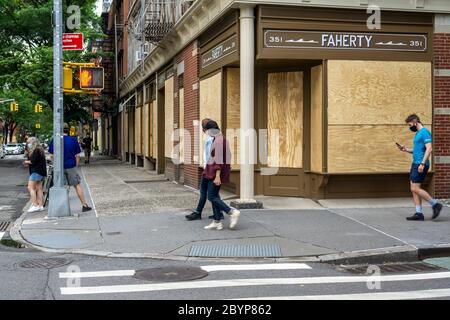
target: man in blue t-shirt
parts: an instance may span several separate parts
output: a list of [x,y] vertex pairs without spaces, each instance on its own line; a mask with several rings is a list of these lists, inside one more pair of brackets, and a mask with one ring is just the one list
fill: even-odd
[[412,216],[406,219],[410,221],[424,221],[422,202],[423,199],[430,203],[433,209],[433,213],[432,220],[438,218],[443,207],[437,200],[433,199],[429,193],[422,188],[422,185],[429,170],[430,166],[430,159],[432,152],[432,136],[429,130],[422,125],[420,118],[414,114],[408,117],[405,121],[409,126],[410,130],[415,133],[414,144],[413,150],[405,147],[406,146],[398,145],[401,151],[409,153],[413,155],[413,162],[410,173],[410,177],[411,189],[416,207],[416,213]]
[[[92,210],[88,205],[85,199],[83,190],[81,186],[81,179],[78,173],[77,168],[79,164],[80,160],[80,156],[81,150],[80,146],[76,138],[68,135],[70,130],[68,125],[64,123],[64,139],[63,137],[64,145],[64,173],[67,185],[75,187],[76,192],[83,206],[82,212],[86,212]],[[53,154],[54,150],[53,143],[53,139],[49,146],[49,153]]]

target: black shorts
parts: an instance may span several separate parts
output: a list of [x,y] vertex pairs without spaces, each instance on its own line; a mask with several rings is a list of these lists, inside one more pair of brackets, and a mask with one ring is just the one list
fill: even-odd
[[413,164],[411,168],[410,175],[410,181],[413,183],[418,183],[422,184],[425,180],[427,174],[430,168],[429,166],[425,166],[424,169],[423,173],[421,173],[418,171],[419,165],[417,164]]

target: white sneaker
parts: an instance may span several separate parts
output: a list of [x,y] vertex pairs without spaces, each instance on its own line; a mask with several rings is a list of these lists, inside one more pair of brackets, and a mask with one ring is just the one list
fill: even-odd
[[223,225],[222,222],[218,222],[214,221],[209,224],[209,225],[204,227],[205,230],[210,230],[212,229],[221,230],[223,229]]
[[37,212],[39,211],[39,207],[38,206],[32,205],[27,212],[28,213],[32,213]]
[[234,229],[237,224],[238,221],[241,213],[240,212],[239,210],[235,209],[234,208],[230,214],[230,224],[229,228],[232,229]]
[[39,208],[39,212],[41,212],[45,210],[46,209],[42,206],[37,207]]

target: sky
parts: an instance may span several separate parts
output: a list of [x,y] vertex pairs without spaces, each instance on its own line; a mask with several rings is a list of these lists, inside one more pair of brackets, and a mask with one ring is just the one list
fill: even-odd
[[96,11],[97,15],[101,15],[102,11],[103,0],[97,0],[97,9]]

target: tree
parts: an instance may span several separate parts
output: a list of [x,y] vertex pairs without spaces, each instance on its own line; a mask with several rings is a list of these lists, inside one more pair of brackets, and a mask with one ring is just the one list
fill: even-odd
[[[28,112],[37,100],[45,101],[52,109],[53,91],[53,39],[52,18],[53,0],[0,0],[0,92],[2,98],[15,98],[23,108],[16,114],[4,114],[3,119],[8,122],[9,129],[19,127],[23,130],[32,130],[31,123],[36,120],[33,112]],[[78,5],[81,11],[81,24],[79,30],[65,30],[65,32],[82,32],[87,42],[106,36],[101,32],[100,19],[95,13],[96,0],[65,0],[64,5],[65,21],[70,15],[66,13],[68,7],[72,5]],[[89,111],[91,106],[90,96],[66,96],[64,103],[64,117],[68,120],[89,121],[91,116]],[[89,62],[93,54],[85,50],[64,52],[64,61],[81,62]],[[43,117],[42,127],[51,128],[51,117]],[[105,55],[100,52],[94,56]]]

